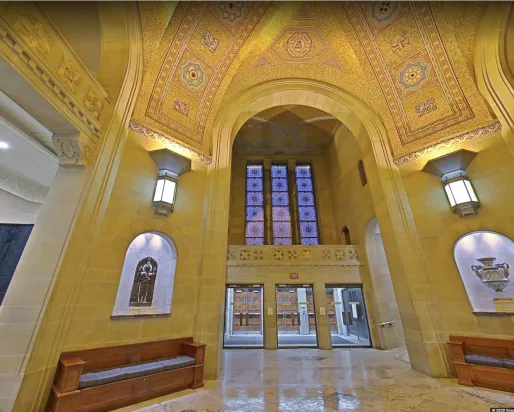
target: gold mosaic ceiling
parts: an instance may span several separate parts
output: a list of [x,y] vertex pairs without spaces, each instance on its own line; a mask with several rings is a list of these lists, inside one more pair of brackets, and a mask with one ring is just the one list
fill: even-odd
[[276,153],[305,154],[321,154],[328,146],[337,130],[341,125],[340,121],[320,110],[311,107],[295,105],[296,106],[279,106],[268,109],[250,118],[240,129],[234,142],[234,152],[242,154],[272,154]]
[[[312,79],[330,83],[357,96],[379,116],[387,129],[393,156],[399,157],[457,135],[489,125],[494,121],[477,89],[473,75],[473,51],[474,39],[483,7],[482,3],[370,2],[355,3],[309,2],[179,2],[175,8],[175,3],[141,3],[145,67],[143,85],[132,120],[148,132],[155,132],[171,142],[179,142],[190,148],[207,155],[211,152],[212,127],[220,109],[246,90],[265,81],[283,78]],[[253,119],[253,129],[260,128],[267,134],[272,123]],[[255,140],[247,130],[241,130],[249,148]],[[320,133],[312,124],[308,124],[313,133]]]

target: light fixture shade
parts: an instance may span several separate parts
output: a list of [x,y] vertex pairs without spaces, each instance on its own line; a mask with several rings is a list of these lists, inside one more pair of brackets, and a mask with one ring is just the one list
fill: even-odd
[[465,170],[473,160],[477,153],[466,150],[459,150],[459,151],[434,159],[428,162],[423,169],[423,171],[439,177],[442,179],[445,192],[454,213],[459,213],[461,217],[477,213],[477,209],[481,206],[478,198],[469,178],[466,174]]
[[150,155],[159,169],[159,175],[155,186],[152,203],[152,207],[155,213],[160,214],[167,215],[174,210],[175,201],[179,176],[191,170],[191,160],[165,149],[150,152]]
[[155,187],[154,192],[152,204],[155,213],[167,215],[172,212],[174,208],[176,192],[177,180],[166,171],[160,171]]
[[477,210],[480,206],[480,203],[472,185],[469,179],[464,172],[460,171],[460,173],[456,176],[449,178],[443,180],[446,194],[453,212],[458,212],[463,217],[472,214],[476,214]]

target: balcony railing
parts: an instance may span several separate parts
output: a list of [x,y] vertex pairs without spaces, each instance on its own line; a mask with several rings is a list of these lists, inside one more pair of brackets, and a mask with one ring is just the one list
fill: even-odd
[[227,255],[227,266],[231,267],[266,266],[321,266],[325,267],[330,266],[361,266],[359,259],[360,253],[360,246],[354,245],[333,245],[311,246],[301,246],[297,245],[289,246],[257,246],[229,245]]

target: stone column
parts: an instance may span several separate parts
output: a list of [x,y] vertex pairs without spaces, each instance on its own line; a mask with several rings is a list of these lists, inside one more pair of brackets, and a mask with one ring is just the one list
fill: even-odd
[[[264,345],[265,349],[270,349],[272,350],[277,349],[278,345],[277,329],[276,298],[276,291],[275,284],[271,282],[266,282],[264,286],[264,309],[263,318],[265,331],[264,334]],[[268,311],[271,308],[272,314],[270,315]]]
[[271,160],[267,159],[264,162],[264,214],[265,212],[264,221],[264,244],[269,245],[273,244],[272,223],[272,212],[271,189]]
[[296,160],[288,160],[287,164],[288,172],[288,184],[289,192],[291,221],[292,231],[292,244],[300,245],[300,232],[299,223],[298,208],[297,191],[295,174]]
[[343,309],[343,302],[342,297],[341,288],[334,288],[335,315],[337,323],[338,330],[338,334],[343,335],[348,335],[347,327],[344,323],[342,313]]
[[297,299],[299,318],[299,331],[300,335],[308,335],[310,331],[309,325],[308,312],[308,308],[306,290],[305,288],[296,288],[297,295]]
[[230,289],[227,289],[226,313],[225,326],[225,337],[227,338],[231,335],[233,334],[233,314],[234,310],[233,306],[234,302],[234,289],[232,288],[228,288]]
[[[318,343],[320,349],[331,349],[332,347],[328,314],[326,294],[325,285],[323,282],[316,282],[313,286],[314,299],[315,307],[314,306],[315,313]],[[324,313],[323,316],[320,312],[320,308],[324,308]]]

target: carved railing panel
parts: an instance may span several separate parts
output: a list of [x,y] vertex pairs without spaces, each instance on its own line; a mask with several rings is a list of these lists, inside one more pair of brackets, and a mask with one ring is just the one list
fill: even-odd
[[229,245],[227,252],[227,267],[246,267],[255,266],[264,267],[287,266],[339,267],[357,266],[361,265],[360,261],[361,251],[360,246],[354,245],[349,245],[301,246],[297,245],[289,246],[257,246]]

